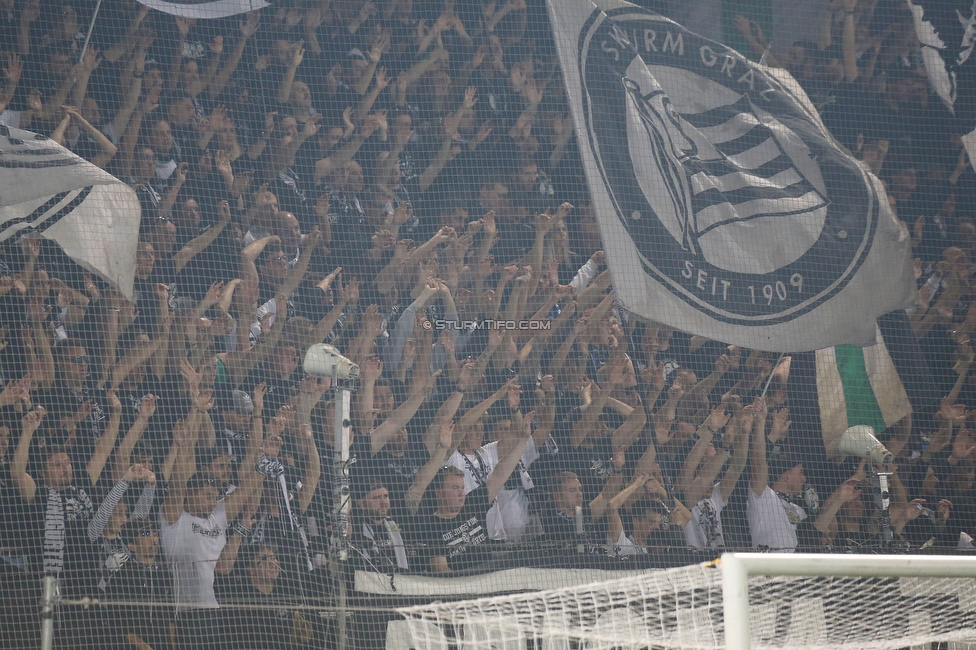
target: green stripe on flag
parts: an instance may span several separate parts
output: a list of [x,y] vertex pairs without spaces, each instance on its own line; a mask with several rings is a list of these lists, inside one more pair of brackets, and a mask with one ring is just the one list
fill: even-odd
[[886,424],[867,373],[863,349],[855,345],[839,345],[834,347],[837,369],[841,379],[846,405],[848,426],[863,424],[872,426],[877,434],[886,429]]

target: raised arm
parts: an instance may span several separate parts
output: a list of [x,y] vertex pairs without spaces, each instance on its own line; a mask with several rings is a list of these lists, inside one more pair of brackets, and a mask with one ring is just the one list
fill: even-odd
[[736,418],[735,426],[726,429],[726,435],[732,433],[735,439],[732,441],[733,453],[732,459],[719,484],[719,488],[722,499],[728,501],[744,469],[749,453],[750,436],[752,428],[752,418],[744,423],[740,418]]
[[[451,425],[454,417],[459,407],[464,395],[464,387],[459,384],[452,393],[441,405],[438,409],[430,426],[424,436],[424,441],[430,455],[435,452],[438,440],[444,426]],[[466,375],[462,374],[462,383]]]
[[463,429],[473,425],[482,418],[492,405],[506,395],[511,384],[515,383],[516,379],[510,379],[497,390],[481,402],[467,410],[458,421],[458,426]]
[[22,419],[22,432],[11,463],[10,470],[11,477],[21,496],[26,501],[32,501],[36,492],[36,484],[34,480],[27,472],[27,467],[29,459],[30,448],[33,436],[46,413],[44,407],[37,407],[33,410],[28,412]]
[[160,510],[161,517],[169,524],[175,524],[179,519],[183,511],[187,482],[195,470],[195,448],[198,435],[198,429],[200,418],[200,412],[193,408],[186,420],[177,421],[173,429],[173,446],[170,453],[175,458],[168,482],[168,491]]
[[[331,310],[317,323],[313,327],[306,338],[305,342],[306,348],[323,342],[338,322],[346,306],[358,304],[359,292],[359,284],[356,278],[351,278],[347,284],[343,287],[341,277],[339,277],[339,296]],[[331,290],[327,285],[323,291]],[[342,271],[340,267],[335,271]]]
[[752,413],[754,418],[752,440],[751,469],[750,487],[755,495],[760,496],[768,486],[768,467],[766,454],[765,424],[767,411],[764,397],[757,397],[753,405],[744,408]]
[[404,427],[416,413],[432,391],[442,371],[438,370],[430,375],[420,391],[415,392],[407,400],[391,413],[389,417],[379,426],[369,432],[372,453],[374,454],[384,447],[400,428]]
[[608,533],[607,538],[610,543],[615,544],[623,531],[623,524],[619,512],[620,509],[627,500],[639,490],[643,488],[645,483],[649,477],[643,474],[635,473],[633,479],[624,489],[620,491],[609,500],[606,512],[608,520],[607,524],[608,528]]
[[318,485],[321,475],[321,462],[318,450],[315,444],[310,424],[303,423],[299,425],[299,439],[306,457],[306,472],[298,496],[299,511],[304,514],[310,505]]
[[[240,547],[243,541],[242,535],[235,529],[229,529],[227,532],[227,541],[222,550],[214,568],[215,573],[219,575],[229,575],[233,570],[239,554]],[[239,523],[242,528],[246,531],[250,531],[256,522],[254,514],[257,508],[257,503],[250,503],[248,506]],[[232,535],[232,531],[239,533]]]
[[454,425],[449,421],[442,424],[440,435],[430,458],[419,471],[410,487],[405,494],[405,504],[408,511],[411,515],[416,515],[424,494],[429,486],[448,457],[448,452],[454,445],[452,444]]
[[626,457],[622,450],[614,453],[613,461],[614,467],[613,473],[607,480],[603,488],[599,494],[587,504],[589,511],[590,521],[595,522],[600,521],[606,513],[610,501],[624,486],[622,471],[626,462]]
[[214,242],[229,222],[231,218],[229,203],[225,201],[220,201],[217,206],[218,222],[203,233],[190,241],[173,256],[173,260],[177,274],[197,255]]
[[519,440],[504,455],[488,477],[486,482],[488,491],[488,500],[490,504],[495,498],[515,469],[524,451],[528,440],[531,436],[531,423],[535,412],[531,412],[522,417],[522,422],[513,424],[521,427]]
[[304,248],[295,266],[289,273],[279,288],[279,293],[283,294],[286,298],[291,296],[301,283],[304,277],[313,253],[322,240],[322,233],[317,228],[307,235]]
[[853,501],[860,497],[861,492],[860,485],[865,477],[864,467],[866,462],[862,460],[855,475],[843,483],[835,490],[821,507],[819,515],[813,524],[814,528],[824,535],[825,541],[829,541],[836,522],[836,516],[845,503]]
[[90,541],[95,542],[101,538],[105,526],[108,522],[115,508],[122,499],[131,483],[144,482],[148,485],[155,485],[155,475],[146,467],[140,464],[136,464],[129,467],[124,474],[123,478],[118,481],[109,493],[102,501],[87,528],[87,533]]
[[262,455],[258,461],[244,477],[237,489],[225,498],[224,502],[228,521],[236,518],[244,506],[252,500],[261,488],[266,476],[278,477],[284,470],[278,456],[282,441],[278,435],[269,435],[261,448]]
[[208,90],[208,95],[211,100],[216,100],[220,95],[236,69],[242,57],[247,41],[255,34],[260,22],[260,12],[256,10],[247,13],[245,22],[240,23],[241,38],[237,40],[234,48],[224,65],[215,76]]
[[605,386],[599,390],[584,412],[582,418],[572,426],[571,443],[574,448],[578,447],[585,441],[586,437],[590,434],[604,409],[606,402],[616,385],[622,381],[622,365],[618,362],[612,369]]
[[611,437],[613,450],[627,449],[636,441],[647,422],[646,412],[642,404],[632,410],[626,420],[613,432]]
[[238,387],[251,370],[261,362],[274,349],[283,331],[287,317],[287,296],[279,293],[275,296],[276,306],[276,318],[266,338],[251,348],[237,352],[227,353],[224,363],[231,384],[234,388]]
[[148,426],[149,421],[154,414],[157,406],[158,396],[151,394],[147,394],[141,399],[139,414],[124,437],[116,451],[112,474],[112,480],[120,481],[129,466],[132,452],[135,446],[141,438]]
[[115,446],[118,435],[121,418],[122,404],[113,389],[107,392],[111,409],[111,413],[104,430],[95,445],[95,449],[86,467],[91,486],[96,484]]

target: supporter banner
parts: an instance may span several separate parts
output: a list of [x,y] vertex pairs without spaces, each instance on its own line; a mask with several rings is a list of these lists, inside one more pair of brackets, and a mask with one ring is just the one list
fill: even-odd
[[891,212],[881,183],[833,140],[801,88],[787,73],[751,63],[736,52],[697,35],[660,16],[618,0],[591,2],[548,0],[549,11],[578,135],[578,141],[619,302],[632,312],[688,332],[752,348],[774,351],[814,350],[844,343],[873,345],[878,315],[910,305],[914,290],[908,233]]
[[46,238],[57,242],[73,260],[117,286],[127,297],[131,295],[140,217],[140,204],[134,191],[119,180],[44,136],[0,125],[0,243],[27,229],[36,231]]
[[879,333],[877,345],[862,348],[850,344],[816,351],[816,377],[821,427],[828,456],[836,456],[840,437],[848,427],[860,424],[871,425],[878,434],[913,412],[912,407],[886,346]]
[[647,570],[622,570],[519,567],[481,574],[458,577],[400,574],[391,575],[359,570],[355,571],[355,590],[361,593],[405,597],[425,597],[436,593],[439,597],[478,596],[536,590],[544,586],[548,588],[561,588],[636,575]]
[[248,12],[269,6],[269,3],[261,0],[137,0],[142,4],[158,11],[177,16],[196,19],[216,19]]

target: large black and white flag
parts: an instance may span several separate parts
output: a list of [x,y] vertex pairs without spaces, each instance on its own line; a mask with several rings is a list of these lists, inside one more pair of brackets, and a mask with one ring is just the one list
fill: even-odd
[[183,17],[197,19],[213,19],[226,17],[264,8],[271,4],[262,0],[137,0],[141,4],[161,12]]
[[0,242],[28,231],[39,232],[44,238],[56,241],[73,260],[115,285],[127,296],[131,297],[140,219],[140,204],[134,191],[121,181],[42,135],[0,125]]
[[880,182],[833,140],[806,95],[789,74],[752,63],[734,51],[688,31],[672,21],[619,0],[548,0],[549,12],[577,130],[578,141],[619,302],[633,313],[692,333],[752,348],[776,351],[814,350],[842,343],[872,344],[878,315],[910,305],[914,290],[908,232],[892,214]]
[[949,110],[955,114],[959,131],[965,134],[962,139],[971,160],[976,160],[976,56],[973,51],[976,44],[976,0],[906,0],[913,14],[916,32],[919,40],[926,73],[932,88]]

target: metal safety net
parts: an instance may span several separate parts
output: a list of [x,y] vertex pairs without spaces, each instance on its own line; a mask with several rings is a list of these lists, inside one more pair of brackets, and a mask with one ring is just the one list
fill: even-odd
[[734,549],[844,553],[971,553],[976,519],[970,330],[976,327],[971,258],[976,239],[974,6],[964,0],[542,0],[0,0],[0,603],[2,648],[407,648],[413,643],[398,607],[579,585],[702,562]]

